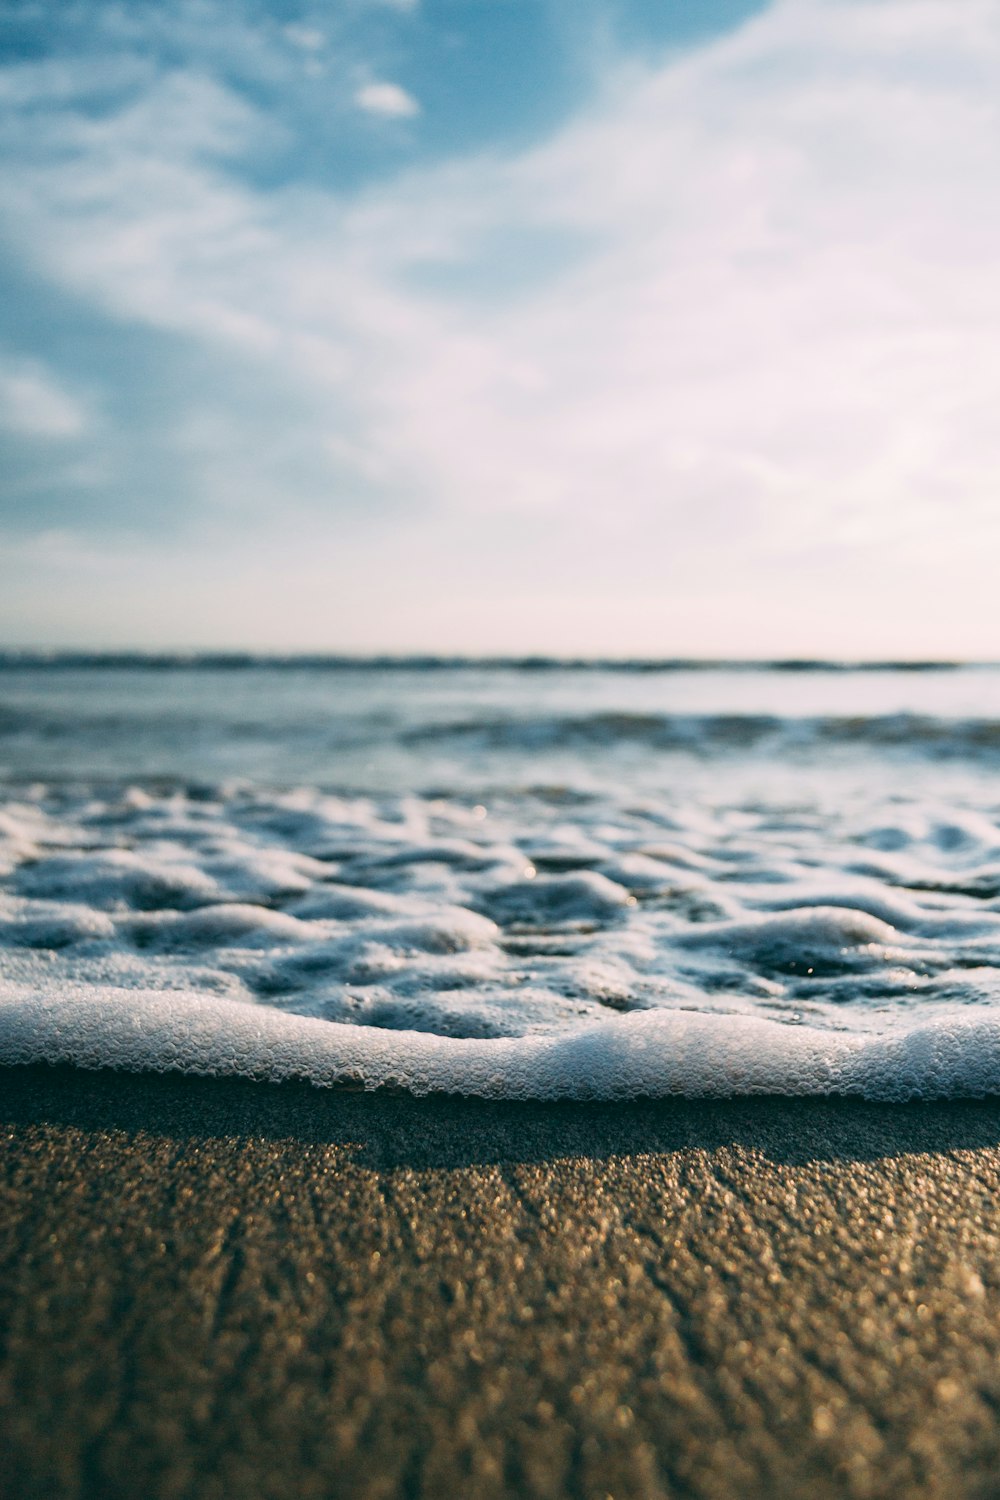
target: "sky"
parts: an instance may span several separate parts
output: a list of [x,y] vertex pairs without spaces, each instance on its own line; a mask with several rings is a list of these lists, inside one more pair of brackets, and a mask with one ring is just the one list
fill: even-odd
[[0,15],[0,638],[2,646],[843,658],[1000,657],[1000,0],[118,0],[5,0]]

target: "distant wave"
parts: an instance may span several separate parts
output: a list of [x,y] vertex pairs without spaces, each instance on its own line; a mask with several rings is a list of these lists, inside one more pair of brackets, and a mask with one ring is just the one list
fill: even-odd
[[240,652],[117,652],[0,650],[0,670],[57,670],[236,671],[259,670],[334,671],[505,671],[528,672],[567,671],[615,671],[635,673],[706,672],[879,672],[883,671],[936,672],[997,665],[992,663],[966,663],[950,660],[910,660],[854,661],[811,659],[755,659],[563,657],[545,655],[476,657],[459,655],[413,654],[356,655],[332,653],[273,654]]
[[769,743],[784,750],[844,745],[903,750],[938,756],[991,756],[1000,751],[1000,719],[953,719],[907,713],[869,716],[786,717],[760,714],[726,714],[710,715],[634,713],[614,711],[572,716],[541,716],[512,719],[474,719],[421,726],[407,731],[401,738],[410,743],[456,740],[475,741],[492,750],[577,749],[593,745],[609,746],[617,741],[638,743],[655,750],[706,753],[743,750]]
[[[636,744],[653,751],[712,755],[766,748],[782,754],[848,747],[907,752],[925,757],[989,759],[1000,753],[1000,719],[943,717],[906,712],[866,716],[789,716],[747,713],[715,714],[678,714],[603,710],[594,713],[480,717],[396,726],[358,716],[345,718],[313,711],[282,726],[281,735],[290,744],[299,736],[325,735],[337,749],[395,742],[406,747],[459,747],[516,753],[611,749],[617,744]],[[39,741],[78,740],[83,736],[121,736],[135,730],[136,720],[126,713],[64,713],[56,709],[0,703],[0,743],[26,733]],[[158,727],[173,734],[210,730],[218,742],[273,737],[276,726],[265,718],[220,722],[210,713],[190,709],[182,714],[146,714],[142,721],[145,731]]]

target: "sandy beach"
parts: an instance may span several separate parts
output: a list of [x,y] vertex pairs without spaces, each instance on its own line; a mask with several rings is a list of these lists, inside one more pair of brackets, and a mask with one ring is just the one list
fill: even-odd
[[836,1100],[547,1105],[326,1092],[308,1087],[23,1067],[3,1072],[2,1351],[3,1495],[14,1500],[69,1497],[534,1496],[542,1497],[985,1496],[998,1493],[1000,1389],[1000,1109],[994,1101],[889,1107]]

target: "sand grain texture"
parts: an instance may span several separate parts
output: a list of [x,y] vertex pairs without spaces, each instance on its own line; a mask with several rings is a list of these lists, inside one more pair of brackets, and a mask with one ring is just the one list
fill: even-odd
[[305,1087],[23,1068],[0,1073],[3,1160],[0,1241],[2,1496],[11,1500],[206,1500],[308,1497],[590,1497],[897,1496],[986,1497],[1000,1492],[1000,1106],[993,1102],[898,1107],[838,1101],[536,1105],[330,1093]]

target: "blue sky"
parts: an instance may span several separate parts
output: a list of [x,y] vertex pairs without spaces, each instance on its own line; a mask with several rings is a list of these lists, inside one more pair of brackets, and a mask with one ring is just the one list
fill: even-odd
[[1000,613],[992,603],[1000,551],[1000,119],[1000,6],[989,0],[355,0],[311,5],[282,0],[9,1],[0,15],[0,398],[0,640],[9,644],[738,655],[1000,655]]

